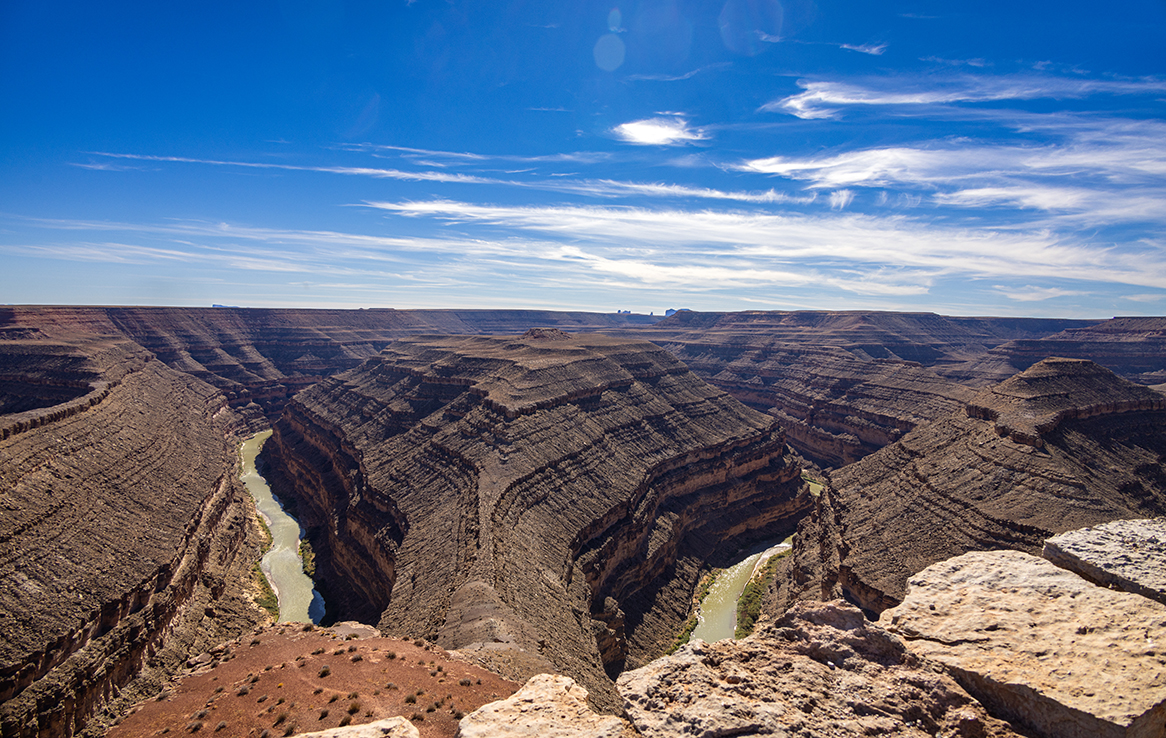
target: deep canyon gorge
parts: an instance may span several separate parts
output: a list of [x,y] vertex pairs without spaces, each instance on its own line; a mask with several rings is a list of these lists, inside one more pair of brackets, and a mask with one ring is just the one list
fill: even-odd
[[[255,431],[273,430],[263,455],[272,489],[292,506],[316,555],[316,579],[333,619],[357,621],[504,668],[519,682],[542,671],[567,675],[588,690],[592,706],[618,715],[629,699],[616,689],[668,651],[687,617],[699,578],[757,542],[797,534],[766,595],[759,638],[777,640],[827,627],[808,601],[846,600],[872,619],[908,600],[908,581],[935,564],[968,552],[1010,550],[1036,555],[1051,536],[1109,521],[1166,515],[1166,364],[1166,318],[1120,318],[1104,321],[979,318],[868,312],[677,313],[663,320],[623,314],[502,311],[3,307],[0,314],[0,731],[6,736],[97,735],[197,655],[248,632],[266,617],[253,603],[251,569],[262,553],[262,532],[238,474],[237,443]],[[915,663],[837,608],[828,627],[857,634],[896,670]],[[988,734],[1009,734],[985,713],[976,713]],[[812,494],[803,474],[827,483]]]

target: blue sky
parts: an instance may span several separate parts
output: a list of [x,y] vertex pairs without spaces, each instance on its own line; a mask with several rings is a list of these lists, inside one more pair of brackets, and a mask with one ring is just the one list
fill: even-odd
[[970,315],[1103,316],[1166,313],[1166,2],[836,2],[801,0],[554,2],[432,0],[139,3],[0,2],[0,303],[391,307],[502,307],[600,310],[887,309]]

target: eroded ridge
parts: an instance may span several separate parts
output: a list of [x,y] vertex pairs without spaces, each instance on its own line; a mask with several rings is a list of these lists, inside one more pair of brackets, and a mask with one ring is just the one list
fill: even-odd
[[277,425],[273,446],[287,475],[281,483],[296,498],[333,601],[344,616],[376,621],[388,632],[431,637],[447,648],[517,651],[580,679],[599,704],[615,705],[608,675],[661,652],[687,613],[690,593],[704,561],[718,549],[764,530],[788,530],[810,502],[776,423],[699,380],[669,353],[645,342],[599,336],[555,334],[523,337],[433,337],[398,340],[365,364],[296,396]]
[[1166,513],[1166,410],[1159,393],[1124,380],[1103,368],[1083,360],[1048,359],[980,395],[969,407],[916,429],[901,440],[831,475],[831,485],[796,540],[792,560],[773,600],[778,610],[794,598],[845,596],[875,614],[898,603],[906,593],[907,578],[931,564],[968,551],[1007,548],[1038,554],[1046,538],[1061,532],[1118,519],[1152,517]]
[[0,425],[10,430],[0,441],[0,628],[0,726],[4,735],[68,736],[82,727],[94,711],[114,698],[144,668],[181,662],[189,646],[254,622],[259,615],[245,604],[239,582],[258,546],[258,532],[249,522],[239,486],[234,480],[233,416],[223,395],[205,383],[174,371],[122,338],[55,344],[91,372],[88,393],[60,404],[0,417]]

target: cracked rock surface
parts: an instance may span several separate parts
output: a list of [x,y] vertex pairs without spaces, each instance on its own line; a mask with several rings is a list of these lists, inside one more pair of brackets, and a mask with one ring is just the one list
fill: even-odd
[[1088,528],[1067,532],[1049,539],[1045,543],[1042,556],[1056,565],[1096,583],[1148,597],[1166,604],[1166,518],[1139,520],[1119,520]]
[[920,736],[999,737],[1016,735],[1007,724],[991,716],[949,677],[934,670],[907,651],[902,642],[882,628],[865,620],[860,610],[842,602],[799,602],[777,623],[742,641],[726,640],[711,644],[698,640],[681,647],[677,652],[619,677],[617,685],[635,729],[648,738],[683,735],[706,736]]
[[1016,551],[972,552],[930,566],[910,579],[908,595],[901,605],[883,613],[881,620],[890,631],[906,639],[912,652],[941,663],[971,693],[995,713],[1023,723],[1039,735],[1060,738],[1108,736],[1162,736],[1166,730],[1166,606],[1141,596],[1099,587],[1040,558]]

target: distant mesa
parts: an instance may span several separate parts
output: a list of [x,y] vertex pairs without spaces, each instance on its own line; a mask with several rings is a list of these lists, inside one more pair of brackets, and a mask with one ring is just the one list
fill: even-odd
[[522,337],[523,340],[546,341],[561,341],[570,339],[570,334],[557,328],[530,328]]
[[675,314],[679,312],[693,312],[687,308],[681,308],[679,309],[667,309],[665,312],[665,317],[670,317]]

